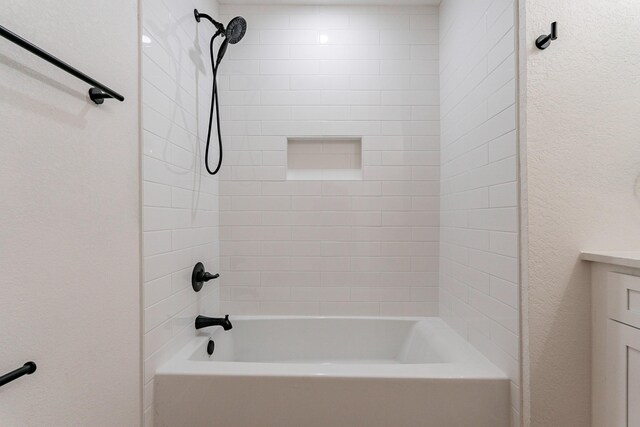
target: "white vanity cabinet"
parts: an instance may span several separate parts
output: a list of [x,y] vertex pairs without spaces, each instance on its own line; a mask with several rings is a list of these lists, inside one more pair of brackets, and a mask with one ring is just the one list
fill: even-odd
[[640,427],[640,253],[584,253],[582,259],[592,262],[592,400],[592,427]]

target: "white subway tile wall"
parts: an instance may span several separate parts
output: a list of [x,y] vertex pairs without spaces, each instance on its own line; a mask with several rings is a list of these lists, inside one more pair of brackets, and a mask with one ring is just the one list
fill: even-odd
[[203,144],[206,135],[211,74],[206,53],[213,28],[206,24],[197,28],[192,11],[197,7],[217,17],[217,2],[208,0],[144,0],[142,9],[143,37],[142,43],[143,177],[143,250],[144,266],[143,277],[144,331],[143,351],[144,359],[144,426],[153,426],[153,377],[157,367],[175,353],[194,332],[193,321],[198,314],[212,314],[218,311],[219,287],[210,281],[198,295],[191,288],[191,271],[196,262],[202,261],[210,271],[217,272],[219,268],[219,236],[218,179],[207,175],[203,167]]
[[[220,5],[223,23],[240,14],[248,20],[248,30],[244,40],[230,48],[220,69],[221,115],[226,148],[220,184],[220,225],[222,281],[221,295],[223,310],[236,314],[372,315],[438,315],[439,166],[439,126],[438,7],[259,6]],[[311,180],[287,180],[287,138],[362,137],[361,154],[362,180]],[[495,200],[506,200],[504,192],[496,191]]]
[[441,132],[440,316],[510,376],[512,383],[513,426],[518,426],[520,419],[518,264],[518,215],[517,170],[515,38],[514,26],[515,14],[513,0],[443,0],[440,9]]

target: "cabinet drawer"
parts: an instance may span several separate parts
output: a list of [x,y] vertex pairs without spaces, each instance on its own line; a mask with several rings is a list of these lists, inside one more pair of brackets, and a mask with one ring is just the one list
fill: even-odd
[[608,317],[635,327],[640,328],[640,277],[626,274],[609,272],[607,277],[608,307]]

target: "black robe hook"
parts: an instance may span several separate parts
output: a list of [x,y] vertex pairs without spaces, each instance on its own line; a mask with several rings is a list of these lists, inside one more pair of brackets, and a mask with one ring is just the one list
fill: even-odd
[[536,47],[541,50],[548,48],[553,40],[557,40],[558,36],[557,26],[557,22],[553,22],[551,25],[551,33],[547,35],[543,35],[539,37],[536,41]]

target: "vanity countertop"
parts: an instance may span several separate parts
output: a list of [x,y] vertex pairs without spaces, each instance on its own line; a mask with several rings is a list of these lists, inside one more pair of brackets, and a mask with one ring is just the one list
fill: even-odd
[[581,253],[581,260],[604,263],[622,266],[634,268],[640,268],[640,251],[586,251]]

